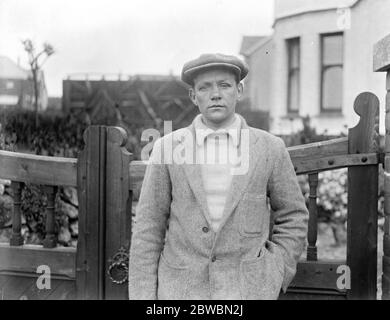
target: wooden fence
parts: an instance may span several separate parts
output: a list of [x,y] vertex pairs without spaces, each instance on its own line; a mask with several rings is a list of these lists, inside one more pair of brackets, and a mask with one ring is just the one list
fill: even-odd
[[[143,179],[145,163],[132,160],[131,155],[125,150],[126,134],[123,129],[115,127],[91,126],[85,131],[84,138],[86,146],[77,159],[47,157],[0,151],[0,177],[11,180],[14,193],[13,233],[9,244],[1,244],[0,249],[0,273],[3,284],[2,288],[5,298],[37,298],[124,299],[128,296],[126,282],[128,251],[130,244],[132,192]],[[297,274],[286,295],[281,296],[282,299],[358,299],[375,299],[377,282],[377,218],[379,149],[378,144],[379,103],[377,98],[368,92],[357,97],[354,108],[361,118],[358,126],[349,130],[349,137],[290,148],[289,152],[297,174],[309,174],[310,192],[310,212],[307,255],[307,259],[299,263]],[[322,261],[317,258],[317,208],[316,203],[319,172],[348,167],[348,233],[346,261]],[[24,245],[21,230],[20,191],[23,183],[31,183],[44,185],[49,199],[46,214],[46,236],[42,247]],[[79,237],[77,249],[57,247],[54,231],[54,197],[58,186],[72,186],[78,188],[79,206]],[[35,284],[37,276],[36,271],[39,265],[49,265],[55,286],[49,290],[37,290]],[[351,290],[341,290],[336,286],[338,276],[337,269],[340,265],[348,265],[351,269]]]
[[[9,244],[0,243],[0,296],[4,299],[17,299],[23,297],[34,299],[57,299],[74,297],[75,265],[76,248],[64,248],[57,247],[56,238],[54,231],[54,201],[58,186],[68,186],[77,187],[77,159],[59,158],[24,154],[4,151],[0,151],[0,176],[12,181],[14,207],[12,221],[12,234]],[[22,217],[20,208],[21,202],[21,191],[23,183],[29,183],[43,185],[48,199],[48,205],[46,211],[46,236],[42,246],[24,245],[21,230]],[[52,282],[52,290],[39,290],[36,285],[37,269],[42,264],[50,267]]]

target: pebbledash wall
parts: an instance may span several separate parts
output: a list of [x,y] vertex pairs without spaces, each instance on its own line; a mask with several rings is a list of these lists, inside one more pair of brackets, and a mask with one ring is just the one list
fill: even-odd
[[[302,121],[297,117],[309,115],[313,126],[321,133],[338,134],[355,125],[358,121],[358,117],[353,110],[353,103],[357,95],[365,91],[371,91],[380,98],[381,106],[381,122],[380,127],[384,132],[385,75],[373,72],[373,45],[390,32],[390,0],[323,0],[319,1],[307,0],[275,0],[275,10],[274,33],[265,41],[254,46],[246,52],[241,52],[250,65],[252,74],[248,79],[248,86],[252,109],[268,109],[270,117],[270,132],[277,134],[289,134],[301,129]],[[331,113],[321,112],[321,35],[343,32],[343,77],[342,108],[341,112]],[[298,115],[288,113],[288,58],[287,39],[300,38],[300,87],[299,92],[300,98]]]

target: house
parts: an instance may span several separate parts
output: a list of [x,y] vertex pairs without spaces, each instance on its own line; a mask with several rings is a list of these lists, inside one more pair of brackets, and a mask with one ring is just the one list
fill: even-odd
[[272,62],[271,47],[273,42],[271,36],[244,36],[241,47],[240,54],[244,56],[246,61],[250,67],[250,71],[245,81],[243,101],[245,101],[245,105],[249,107],[252,110],[259,110],[268,113],[269,111],[270,102],[269,98],[271,97],[269,93],[271,89],[270,82],[268,81],[271,77],[272,68],[271,67]]
[[251,42],[247,36],[243,38],[240,52],[249,64],[251,75],[247,77],[246,86],[252,110],[268,110],[270,118],[270,132],[277,134],[289,134],[300,129],[302,125],[301,117],[310,116],[312,125],[319,133],[338,134],[346,131],[346,127],[353,127],[359,120],[353,109],[354,100],[359,93],[366,91],[372,92],[380,98],[381,106],[381,123],[380,128],[384,128],[385,81],[384,75],[373,72],[373,45],[390,32],[390,0],[324,0],[320,1],[304,0],[275,0],[275,15],[272,35],[261,37]]
[[[0,56],[0,107],[18,107],[34,110],[34,89],[31,71],[24,69],[7,57],[3,56]],[[41,70],[38,75],[39,105],[41,110],[46,110],[48,103],[48,97],[44,78],[44,74]]]

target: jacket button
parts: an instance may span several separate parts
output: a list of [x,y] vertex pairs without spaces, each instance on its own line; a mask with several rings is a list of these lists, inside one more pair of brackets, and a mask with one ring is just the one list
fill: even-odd
[[209,232],[209,228],[207,227],[203,227],[202,230],[204,233],[208,233]]
[[216,256],[212,256],[211,261],[214,262],[217,260]]

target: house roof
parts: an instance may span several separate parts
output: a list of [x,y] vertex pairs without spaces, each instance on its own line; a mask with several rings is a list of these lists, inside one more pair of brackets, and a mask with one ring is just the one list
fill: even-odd
[[272,36],[244,36],[242,40],[240,52],[241,55],[245,56],[249,56],[272,38]]
[[14,62],[9,58],[5,56],[0,56],[0,78],[13,79],[28,79],[31,72],[20,67]]
[[246,55],[245,54],[248,50],[250,48],[255,44],[259,42],[260,40],[264,38],[264,36],[243,36],[242,42],[241,45],[240,54]]
[[275,0],[275,21],[281,19],[305,13],[329,10],[338,8],[349,7],[353,7],[357,5],[361,0],[323,0],[319,1],[307,0]]

